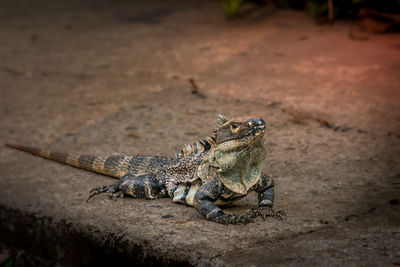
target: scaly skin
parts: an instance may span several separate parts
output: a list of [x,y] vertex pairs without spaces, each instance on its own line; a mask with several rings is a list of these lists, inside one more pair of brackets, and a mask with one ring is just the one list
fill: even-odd
[[[31,154],[83,169],[118,178],[118,181],[108,186],[103,186],[92,189],[87,200],[101,193],[108,193],[110,198],[114,199],[128,195],[137,198],[153,199],[171,197],[173,202],[186,204],[193,207],[207,219],[221,224],[250,223],[256,216],[282,218],[283,212],[273,210],[274,190],[273,180],[266,175],[261,173],[261,162],[265,158],[264,135],[265,122],[260,118],[254,117],[228,120],[220,114],[218,124],[213,135],[185,147],[173,157],[159,157],[114,155],[106,157],[100,157],[89,155],[75,155],[48,151],[37,148],[8,144],[9,147],[27,152]],[[219,207],[228,206],[244,197],[251,191],[256,191],[258,195],[258,208],[253,208],[245,217],[226,213]]]

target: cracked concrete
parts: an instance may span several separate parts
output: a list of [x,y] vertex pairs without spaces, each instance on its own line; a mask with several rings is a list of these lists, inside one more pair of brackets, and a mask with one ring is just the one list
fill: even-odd
[[[246,225],[220,225],[204,220],[194,209],[173,203],[169,199],[151,201],[128,198],[114,202],[102,195],[85,204],[88,191],[95,186],[112,183],[111,179],[0,147],[0,243],[6,254],[19,250],[30,256],[16,260],[22,265],[32,258],[42,265],[104,265],[113,263],[211,265],[215,266],[314,265],[400,265],[400,206],[397,201],[400,197],[400,111],[399,106],[400,38],[398,34],[370,35],[366,41],[350,40],[348,33],[352,22],[338,22],[331,26],[317,26],[303,13],[247,6],[245,16],[229,22],[222,18],[219,1],[141,1],[129,2],[85,1],[43,2],[3,2],[0,11],[0,35],[1,141],[33,145],[60,151],[106,155],[111,153],[165,155],[173,154],[184,144],[208,135],[213,129],[218,113],[234,116],[259,113],[269,125],[266,143],[268,156],[262,167],[276,182],[276,209],[285,209],[288,215],[283,222],[270,218]],[[252,194],[230,210],[241,214],[256,204],[256,196]],[[190,77],[195,81],[201,95],[191,93]]]

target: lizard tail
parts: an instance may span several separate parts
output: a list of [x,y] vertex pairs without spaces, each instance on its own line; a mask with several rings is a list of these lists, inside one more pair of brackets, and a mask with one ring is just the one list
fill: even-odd
[[125,175],[128,171],[124,163],[128,160],[129,157],[123,156],[117,156],[101,157],[90,155],[76,155],[65,153],[53,152],[34,147],[31,147],[13,144],[6,144],[6,146],[15,149],[23,151],[31,154],[37,156],[55,161],[72,166],[83,169],[113,177],[120,178]]

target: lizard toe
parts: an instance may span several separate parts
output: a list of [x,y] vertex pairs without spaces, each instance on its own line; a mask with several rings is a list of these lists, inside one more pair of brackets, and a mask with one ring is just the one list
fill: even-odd
[[103,186],[97,187],[93,189],[90,191],[88,199],[85,201],[87,202],[92,198],[97,195],[99,194],[108,192],[111,195],[119,193],[120,192],[116,190],[114,185],[109,185],[111,186]]
[[271,208],[267,207],[260,207],[256,208],[253,208],[249,210],[248,211],[248,216],[252,218],[255,218],[259,216],[263,218],[264,221],[267,217],[273,217],[281,220],[284,218],[282,217],[286,215],[286,212],[282,210],[276,211]]
[[124,196],[124,194],[120,191],[116,191],[118,192],[114,192],[112,193],[110,192],[108,196],[109,198],[115,201],[117,201],[118,198],[123,198]]

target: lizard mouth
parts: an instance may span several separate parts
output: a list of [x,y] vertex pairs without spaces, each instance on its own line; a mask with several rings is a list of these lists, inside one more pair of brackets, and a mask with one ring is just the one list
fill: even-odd
[[248,134],[245,139],[245,141],[244,143],[248,145],[261,139],[264,138],[265,132],[265,125],[260,126],[254,127],[253,128]]
[[254,127],[253,130],[253,134],[256,136],[261,135],[265,133],[265,125],[261,125],[261,126]]
[[265,131],[264,127],[256,127],[258,128],[254,128],[245,136],[240,138],[234,139],[229,140],[219,144],[218,146],[222,149],[227,151],[230,150],[240,150],[245,149],[252,146],[254,144],[258,142],[264,143]]
[[263,125],[253,125],[253,126],[249,131],[246,136],[241,138],[237,138],[238,141],[243,140],[241,143],[249,144],[264,137],[265,131],[265,124],[261,124]]
[[265,125],[263,122],[262,124],[254,125],[253,126],[250,134],[251,134],[256,137],[260,136],[265,134]]

